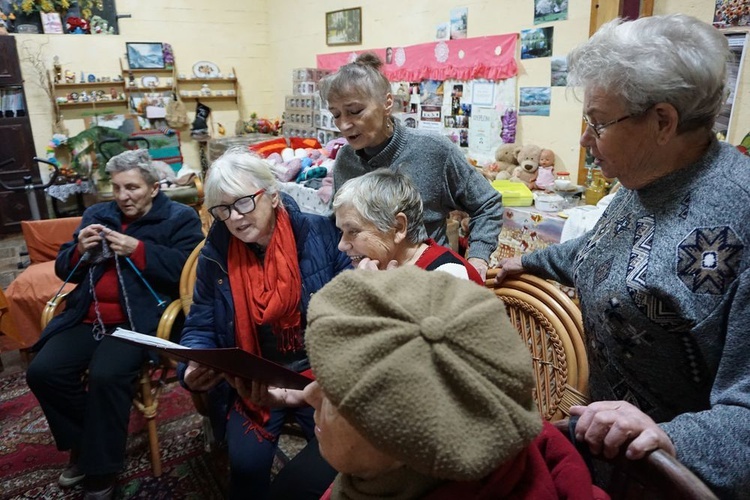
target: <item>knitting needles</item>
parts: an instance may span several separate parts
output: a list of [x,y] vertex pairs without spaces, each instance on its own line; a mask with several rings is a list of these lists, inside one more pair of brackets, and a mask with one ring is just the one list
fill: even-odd
[[125,259],[130,265],[138,276],[146,286],[157,301],[157,305],[160,307],[164,307],[167,302],[159,297],[134,263],[129,257],[125,257]]

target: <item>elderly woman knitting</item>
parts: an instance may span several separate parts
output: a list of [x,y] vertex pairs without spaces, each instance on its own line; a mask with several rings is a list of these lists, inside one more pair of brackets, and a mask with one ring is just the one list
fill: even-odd
[[315,409],[316,434],[323,457],[340,472],[324,498],[473,499],[508,498],[523,499],[592,498],[595,490],[584,462],[567,438],[549,423],[542,423],[532,397],[533,378],[529,352],[507,317],[503,304],[490,290],[440,272],[427,272],[412,265],[384,272],[361,270],[343,272],[315,295],[310,303],[307,346],[316,380],[304,390],[306,399]]
[[[292,198],[279,192],[279,186],[267,163],[246,151],[230,150],[214,162],[208,171],[205,187],[209,211],[215,219],[198,261],[197,277],[192,306],[185,323],[181,344],[193,348],[220,347],[237,347],[298,372],[305,372],[310,367],[304,345],[307,308],[311,296],[334,276],[351,265],[349,258],[337,249],[338,233],[332,222],[324,217],[300,212]],[[192,391],[206,391],[216,439],[227,443],[230,463],[230,498],[264,498],[268,495],[271,467],[281,428],[287,416],[293,416],[300,424],[308,439],[313,438],[312,407],[290,408],[282,402],[273,406],[238,394],[234,387],[244,390],[244,383],[192,362],[179,367],[179,373],[185,386]],[[320,470],[303,478],[302,483],[325,482],[334,472],[319,458]]]
[[[146,358],[145,351],[101,335],[119,326],[154,335],[163,310],[158,303],[177,299],[181,270],[189,254],[203,238],[200,221],[193,209],[172,201],[159,191],[159,177],[146,150],[125,152],[110,159],[106,166],[113,186],[113,201],[93,205],[84,212],[81,224],[70,242],[61,247],[55,266],[58,277],[78,284],[67,298],[65,310],[51,321],[33,349],[39,350],[28,369],[26,382],[39,400],[59,450],[70,450],[70,463],[57,480],[61,486],[68,488],[84,480],[85,498],[98,499],[113,498],[116,475],[123,466],[129,416],[135,381]],[[81,377],[87,370],[88,375],[85,381]]]
[[420,194],[411,180],[403,174],[382,169],[374,171],[346,182],[336,194],[332,204],[337,226],[342,232],[339,249],[347,254],[355,265],[364,269],[388,269],[405,265],[414,265],[424,269],[448,272],[460,278],[469,279],[483,285],[483,281],[475,268],[453,250],[438,244],[427,236],[423,221],[423,204]]

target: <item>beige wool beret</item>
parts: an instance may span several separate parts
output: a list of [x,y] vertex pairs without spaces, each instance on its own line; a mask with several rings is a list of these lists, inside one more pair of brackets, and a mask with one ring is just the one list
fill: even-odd
[[527,446],[541,430],[541,420],[532,397],[533,377],[529,352],[510,323],[503,304],[492,292],[470,281],[456,278],[446,273],[407,266],[389,271],[350,270],[340,274],[315,294],[309,305],[306,344],[312,368],[323,391],[344,417],[374,445],[418,472],[440,478],[463,481],[482,478]]

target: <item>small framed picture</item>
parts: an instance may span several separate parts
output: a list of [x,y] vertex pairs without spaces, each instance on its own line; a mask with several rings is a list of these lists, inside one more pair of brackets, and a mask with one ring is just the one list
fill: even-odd
[[357,45],[362,43],[361,14],[361,7],[336,11],[326,13],[326,42],[328,46],[341,45]]
[[45,34],[63,34],[63,27],[60,14],[56,12],[40,12],[41,21],[42,21],[43,30]]
[[162,43],[126,42],[128,64],[130,69],[161,69],[165,68]]

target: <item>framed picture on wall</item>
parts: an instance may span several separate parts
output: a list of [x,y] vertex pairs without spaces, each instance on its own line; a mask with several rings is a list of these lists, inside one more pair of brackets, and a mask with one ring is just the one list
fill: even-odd
[[130,69],[161,69],[165,68],[164,57],[162,43],[126,42],[128,64]]
[[356,8],[335,11],[326,13],[326,42],[328,46],[341,45],[357,45],[362,43],[361,14],[361,7]]

